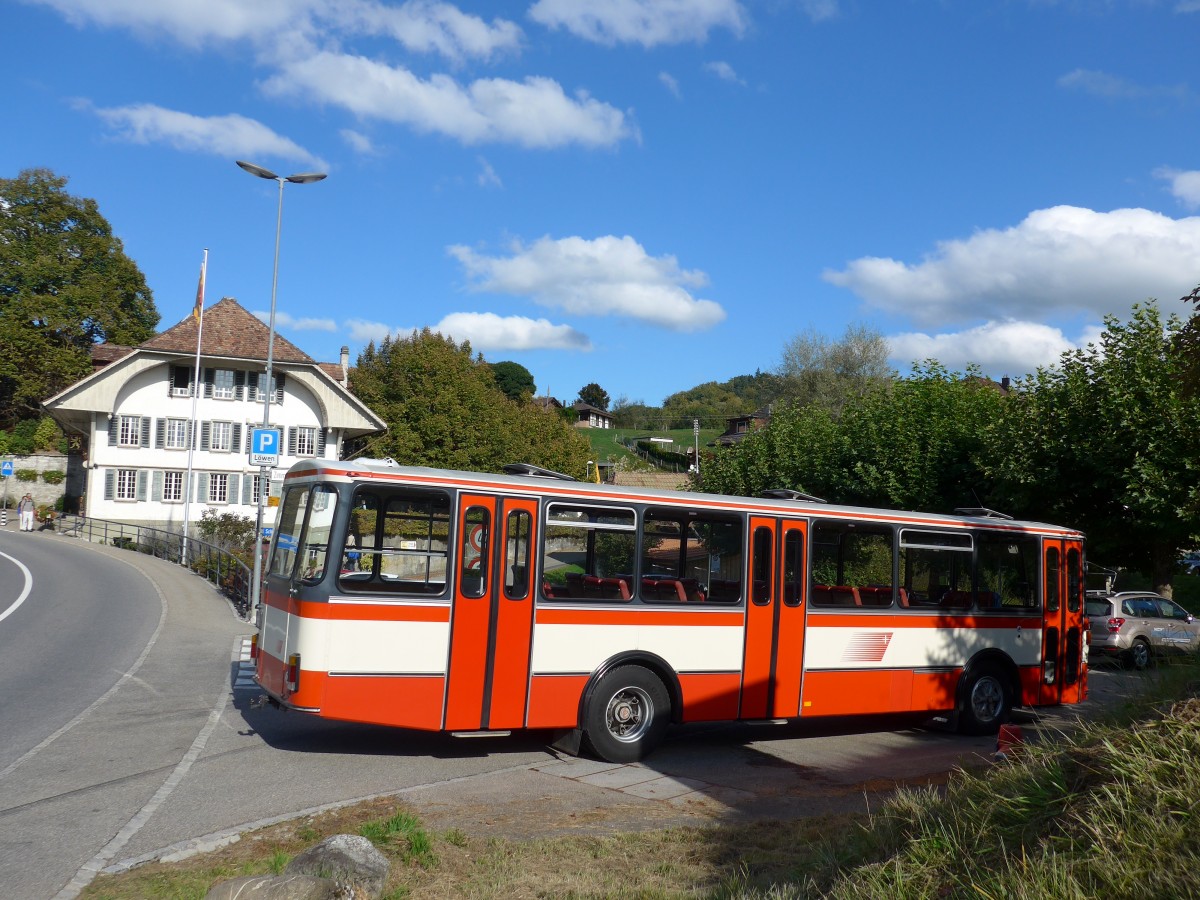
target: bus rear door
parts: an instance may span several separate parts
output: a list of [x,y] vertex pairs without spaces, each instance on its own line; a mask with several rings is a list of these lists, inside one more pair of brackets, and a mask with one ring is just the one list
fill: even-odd
[[1080,702],[1086,695],[1086,667],[1083,651],[1084,631],[1083,596],[1084,592],[1082,546],[1076,541],[1047,539],[1043,548],[1043,646],[1040,703],[1045,705]]
[[748,588],[740,718],[789,718],[799,715],[804,634],[804,614],[806,522],[752,517],[749,522],[751,531]]

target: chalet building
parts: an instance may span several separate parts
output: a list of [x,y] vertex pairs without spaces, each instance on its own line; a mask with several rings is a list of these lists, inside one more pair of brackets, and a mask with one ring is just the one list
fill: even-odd
[[[92,373],[42,404],[68,435],[82,437],[82,515],[177,530],[183,526],[185,500],[189,500],[189,523],[198,521],[205,508],[256,516],[260,490],[268,490],[265,519],[273,523],[284,472],[294,461],[306,458],[339,459],[345,441],[385,430],[385,423],[349,391],[347,384],[348,348],[343,348],[339,364],[319,363],[276,333],[273,346],[272,384],[265,383],[269,328],[229,297],[204,310],[199,383],[195,379],[199,322],[192,316],[136,347],[96,346]],[[250,430],[263,424],[264,401],[269,399],[269,426],[281,429],[280,463],[271,473],[269,486],[261,484],[260,468],[249,464]]]
[[581,401],[576,401],[573,406],[577,416],[576,427],[583,428],[613,428],[613,417],[606,412]]
[[771,408],[767,406],[747,415],[731,417],[727,419],[727,428],[722,434],[709,444],[709,446],[731,446],[740,442],[751,431],[765,426],[769,423],[771,415]]

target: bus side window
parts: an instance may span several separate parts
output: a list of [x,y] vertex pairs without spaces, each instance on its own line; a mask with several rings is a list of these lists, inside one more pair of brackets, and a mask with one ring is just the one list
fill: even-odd
[[522,509],[508,513],[506,526],[507,542],[505,560],[505,597],[512,600],[520,600],[528,596],[529,585],[528,580],[530,548],[531,515]]
[[490,513],[485,507],[471,507],[466,512],[463,520],[464,526],[460,541],[460,588],[463,597],[480,598],[486,593],[488,574],[488,564],[490,544]]

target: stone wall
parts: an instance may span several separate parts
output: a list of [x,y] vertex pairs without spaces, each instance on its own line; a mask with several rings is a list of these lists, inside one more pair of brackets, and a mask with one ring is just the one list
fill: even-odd
[[[78,476],[81,472],[78,461],[65,455],[55,453],[42,455],[22,456],[4,456],[0,459],[13,461],[14,476],[0,480],[4,483],[0,489],[0,504],[6,496],[8,505],[11,509],[26,492],[31,493],[36,503],[54,506],[61,498],[70,493],[77,497],[81,489],[82,481]],[[56,484],[47,482],[42,476],[46,472],[61,472],[65,476],[63,481]],[[15,474],[24,470],[37,471],[38,477],[33,481],[22,481]],[[72,478],[72,468],[76,470],[76,477]]]

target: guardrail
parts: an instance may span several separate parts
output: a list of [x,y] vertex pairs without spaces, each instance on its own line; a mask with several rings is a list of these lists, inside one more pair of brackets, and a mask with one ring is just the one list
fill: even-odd
[[217,587],[233,604],[240,617],[247,618],[250,611],[252,575],[250,567],[228,552],[196,538],[187,538],[186,547],[183,534],[150,527],[63,514],[41,525],[41,529],[52,529],[58,533],[98,543],[142,553],[185,566]]

